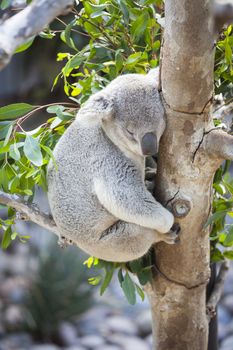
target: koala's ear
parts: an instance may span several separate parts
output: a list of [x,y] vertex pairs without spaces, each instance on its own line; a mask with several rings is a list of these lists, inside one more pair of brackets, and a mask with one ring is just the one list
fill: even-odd
[[80,110],[78,114],[78,118],[80,115],[80,117],[85,116],[89,118],[97,118],[103,120],[105,120],[113,118],[114,114],[114,105],[113,98],[110,96],[104,93],[100,92],[95,94],[91,96]]
[[151,80],[152,80],[156,87],[157,86],[158,88],[159,84],[159,67],[155,68],[154,68],[149,71],[147,75],[147,77]]

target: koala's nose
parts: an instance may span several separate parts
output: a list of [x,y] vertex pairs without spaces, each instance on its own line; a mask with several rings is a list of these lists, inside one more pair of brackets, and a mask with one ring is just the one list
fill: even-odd
[[143,155],[156,155],[158,151],[157,142],[157,137],[152,133],[146,133],[142,138],[141,143],[141,147]]

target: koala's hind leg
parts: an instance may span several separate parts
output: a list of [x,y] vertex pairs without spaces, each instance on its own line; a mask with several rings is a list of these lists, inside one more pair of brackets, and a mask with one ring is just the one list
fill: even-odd
[[102,233],[98,241],[95,246],[96,253],[94,255],[104,260],[111,261],[120,262],[124,262],[137,259],[147,253],[152,244],[163,241],[169,244],[174,244],[177,240],[177,232],[171,231],[166,234],[160,234],[156,231],[133,224],[122,221],[118,221]]

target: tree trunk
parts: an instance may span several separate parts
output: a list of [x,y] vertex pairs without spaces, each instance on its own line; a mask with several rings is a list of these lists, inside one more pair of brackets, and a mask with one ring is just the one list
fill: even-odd
[[[161,60],[161,92],[167,116],[167,127],[160,146],[156,191],[155,196],[164,205],[172,210],[181,227],[180,244],[175,246],[162,243],[155,246],[156,262],[156,272],[153,282],[146,290],[151,304],[153,324],[154,350],[207,350],[208,342],[208,323],[206,313],[206,287],[210,276],[209,245],[209,228],[203,228],[211,211],[212,195],[212,183],[214,174],[224,158],[222,149],[214,144],[214,135],[211,109],[213,90],[214,47],[213,20],[211,1],[195,0],[165,0],[165,24],[164,41]],[[224,133],[219,132],[219,137],[224,139]],[[226,155],[231,152],[227,147]]]

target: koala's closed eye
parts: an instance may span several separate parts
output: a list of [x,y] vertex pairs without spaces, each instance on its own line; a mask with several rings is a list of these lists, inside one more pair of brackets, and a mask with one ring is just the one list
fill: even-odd
[[134,133],[127,128],[126,129],[128,136],[130,136],[131,139],[136,141]]

